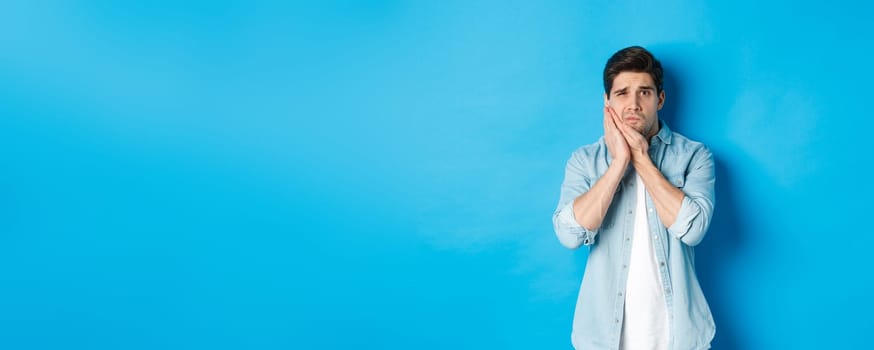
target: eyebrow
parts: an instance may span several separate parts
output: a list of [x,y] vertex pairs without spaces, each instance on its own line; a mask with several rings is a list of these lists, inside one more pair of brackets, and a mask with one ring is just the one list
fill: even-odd
[[[623,87],[623,88],[616,90],[615,89],[612,93],[614,94],[623,93],[628,91],[629,87]],[[654,87],[650,86],[642,86],[638,87],[638,90],[645,90],[654,91],[655,89]]]

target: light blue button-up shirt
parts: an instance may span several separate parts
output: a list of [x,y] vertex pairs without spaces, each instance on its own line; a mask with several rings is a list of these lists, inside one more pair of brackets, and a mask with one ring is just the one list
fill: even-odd
[[[625,293],[634,227],[634,213],[636,201],[634,170],[630,165],[599,228],[591,231],[579,225],[573,217],[573,202],[575,198],[589,190],[606,171],[611,160],[603,136],[598,142],[577,149],[567,163],[558,206],[553,216],[554,229],[560,243],[571,250],[585,244],[590,250],[576,306],[572,334],[572,344],[579,350],[619,348],[624,312]],[[647,219],[669,314],[670,342],[669,349],[676,350],[708,349],[715,332],[715,325],[708,305],[696,277],[694,259],[694,246],[701,242],[711,221],[714,205],[715,168],[712,153],[703,144],[671,131],[664,122],[660,122],[660,132],[651,139],[649,153],[654,163],[669,182],[683,191],[685,196],[675,222],[668,227],[663,226],[650,196],[646,195]]]

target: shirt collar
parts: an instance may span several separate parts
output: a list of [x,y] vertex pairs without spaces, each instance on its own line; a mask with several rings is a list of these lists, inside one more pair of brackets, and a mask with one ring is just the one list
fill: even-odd
[[669,127],[660,118],[659,122],[660,126],[660,131],[654,136],[661,140],[662,143],[667,144],[671,144],[672,140],[672,136],[673,134]]

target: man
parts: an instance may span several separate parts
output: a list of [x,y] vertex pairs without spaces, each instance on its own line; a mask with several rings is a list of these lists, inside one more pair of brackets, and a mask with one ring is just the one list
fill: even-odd
[[714,204],[714,163],[712,153],[702,144],[670,130],[658,115],[665,101],[661,64],[645,48],[634,46],[617,51],[607,62],[604,72],[604,136],[595,143],[577,149],[567,163],[558,206],[553,216],[554,230],[560,242],[568,248],[575,249],[582,245],[588,246],[589,254],[574,316],[572,343],[576,349],[673,350],[708,349],[715,332],[715,324],[697,279],[694,266],[694,246],[701,242],[711,221]]

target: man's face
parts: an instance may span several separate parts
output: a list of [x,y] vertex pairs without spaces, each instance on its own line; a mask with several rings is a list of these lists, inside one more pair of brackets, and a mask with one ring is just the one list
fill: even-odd
[[642,72],[621,72],[614,79],[610,93],[605,95],[605,104],[613,108],[625,124],[640,132],[644,137],[649,138],[657,133],[659,128],[658,119],[658,112],[662,107],[665,99],[664,90],[656,94],[656,87],[649,73]]

